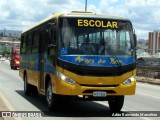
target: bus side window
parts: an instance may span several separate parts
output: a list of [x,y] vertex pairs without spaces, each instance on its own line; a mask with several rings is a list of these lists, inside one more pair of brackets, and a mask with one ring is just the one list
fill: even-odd
[[50,29],[49,33],[50,31],[48,38],[49,36],[48,41],[48,55],[55,55],[55,51],[56,39],[56,30],[54,28]]
[[39,31],[37,29],[34,33],[32,44],[32,53],[38,53],[38,47],[39,35]]
[[27,35],[23,35],[21,39],[21,54],[24,54],[26,51],[26,47]]
[[47,36],[48,34],[48,39],[47,37],[48,41],[47,39],[48,43],[48,55],[55,55],[55,51],[56,41],[56,31],[54,26],[50,26],[52,27],[49,29]]
[[24,42],[25,38],[24,40],[24,36],[25,35],[21,36],[21,42],[20,49],[21,47],[20,52],[23,53],[23,46]]
[[27,39],[26,52],[30,54],[31,52],[32,43],[33,33],[32,32],[27,35]]
[[47,33],[48,37],[47,36],[48,40],[46,41],[48,41],[48,45],[47,49],[48,59],[53,66],[55,66],[55,60],[56,56],[55,58],[56,54],[56,29],[55,28],[51,28],[48,34]]
[[39,53],[43,54],[47,49],[48,39],[47,35],[48,37],[46,29],[46,24],[43,24],[38,31],[39,31],[38,36],[37,36],[39,39],[38,47],[39,51],[38,49]]

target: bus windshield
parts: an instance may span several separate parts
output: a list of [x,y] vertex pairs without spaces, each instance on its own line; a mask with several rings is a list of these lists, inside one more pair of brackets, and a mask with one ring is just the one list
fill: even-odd
[[128,21],[113,20],[105,19],[99,19],[93,18],[95,19],[87,18],[60,18],[59,28],[59,33],[60,33],[58,46],[60,55],[111,55],[110,51],[111,52],[115,55],[122,55],[133,56],[133,31],[131,23]]

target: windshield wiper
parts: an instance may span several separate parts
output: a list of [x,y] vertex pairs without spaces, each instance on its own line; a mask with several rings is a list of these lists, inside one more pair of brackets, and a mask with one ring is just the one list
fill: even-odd
[[110,45],[108,45],[104,40],[104,45],[106,46],[103,46],[108,48],[105,48],[107,51],[111,56],[112,57],[114,58],[116,63],[118,66],[118,68],[122,69],[122,65],[121,64],[117,58],[115,53],[114,53],[110,47]]

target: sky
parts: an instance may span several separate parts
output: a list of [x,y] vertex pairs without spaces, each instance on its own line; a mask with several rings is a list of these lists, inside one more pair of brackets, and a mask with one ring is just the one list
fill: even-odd
[[[18,30],[22,31],[27,28],[53,14],[59,12],[68,12],[76,10],[79,11],[79,10],[84,11],[85,9],[85,0],[1,0],[0,3],[0,30],[6,29],[9,30]],[[123,16],[131,20],[133,26],[136,31],[137,37],[139,39],[148,39],[148,32],[151,32],[155,30],[160,30],[160,0],[87,0],[87,11],[91,11],[96,13],[111,14],[117,15],[119,16]]]

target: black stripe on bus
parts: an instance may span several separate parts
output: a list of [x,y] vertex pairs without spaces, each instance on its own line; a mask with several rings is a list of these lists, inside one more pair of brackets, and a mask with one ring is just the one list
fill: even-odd
[[119,67],[104,67],[90,66],[78,65],[74,64],[64,61],[58,59],[57,61],[57,65],[62,68],[69,71],[79,75],[90,76],[119,76],[123,74],[134,70],[135,68],[136,70],[136,63],[134,63],[127,65]]

